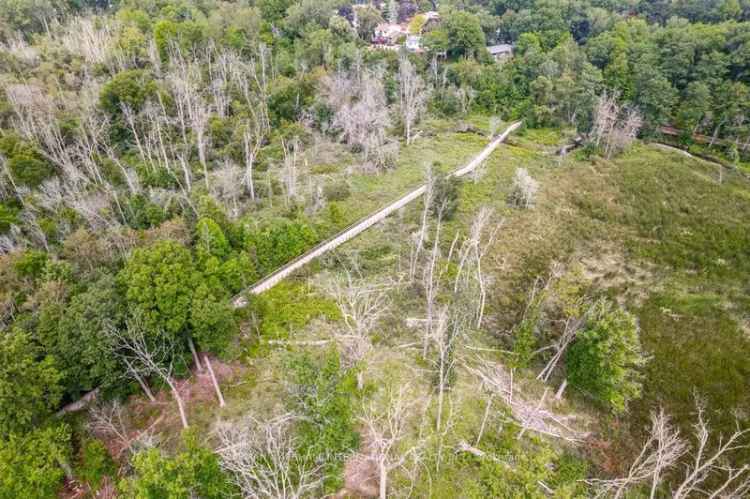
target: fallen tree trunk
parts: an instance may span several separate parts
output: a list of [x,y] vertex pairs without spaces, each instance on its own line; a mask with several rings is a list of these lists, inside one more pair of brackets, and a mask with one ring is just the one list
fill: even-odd
[[66,405],[55,414],[58,417],[64,416],[66,414],[79,411],[85,408],[90,404],[96,400],[100,392],[100,388],[96,388],[96,389],[89,392],[83,396],[77,401]]

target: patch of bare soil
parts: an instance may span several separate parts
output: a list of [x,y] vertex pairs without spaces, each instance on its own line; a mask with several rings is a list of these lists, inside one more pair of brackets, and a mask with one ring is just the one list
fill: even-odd
[[[176,403],[169,389],[154,391],[155,401],[151,401],[143,395],[131,396],[124,409],[124,419],[116,422],[122,435],[108,432],[97,433],[97,437],[103,442],[114,461],[122,466],[128,458],[128,447],[146,435],[177,435],[181,429],[181,423]],[[205,354],[199,355],[204,364],[202,371],[194,368],[188,378],[174,381],[189,413],[196,404],[214,404],[218,409],[218,402],[210,374],[205,364]],[[242,365],[223,362],[211,356],[211,365],[220,387],[242,375]],[[92,496],[88,484],[82,484],[76,481],[69,481],[59,495],[67,499]],[[115,497],[114,481],[105,477],[104,484],[92,495],[97,498],[106,498]]]
[[369,498],[378,497],[379,493],[379,476],[377,464],[370,454],[369,450],[369,445],[365,436],[363,434],[362,439],[361,451],[350,456],[345,463],[344,468],[344,488],[336,494],[335,498]]
[[[156,433],[165,432],[178,432],[181,425],[176,403],[169,389],[166,388],[154,393],[156,401],[152,402],[145,397],[141,396],[131,399],[128,404],[128,410],[138,420],[145,421],[144,428]],[[189,415],[192,405],[206,403],[215,403],[218,408],[218,403],[210,374],[203,361],[203,370],[192,369],[189,377],[175,380],[175,384]],[[214,357],[211,357],[211,363],[215,375],[220,386],[224,383],[229,382],[241,374],[242,367],[238,364],[225,363]],[[205,359],[205,354],[200,354],[201,359]]]

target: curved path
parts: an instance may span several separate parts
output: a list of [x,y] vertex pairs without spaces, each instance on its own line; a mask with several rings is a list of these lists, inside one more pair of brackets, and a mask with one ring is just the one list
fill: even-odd
[[[426,190],[426,185],[422,185],[399,199],[362,220],[349,226],[330,238],[320,243],[305,253],[294,259],[234,297],[232,303],[234,308],[242,308],[248,304],[247,294],[259,294],[269,289],[294,272],[314,259],[346,242],[401,208],[423,195]],[[450,176],[460,177],[476,169],[510,134],[521,126],[522,122],[518,121],[510,125],[505,131],[486,146],[484,150],[466,165],[450,174]]]

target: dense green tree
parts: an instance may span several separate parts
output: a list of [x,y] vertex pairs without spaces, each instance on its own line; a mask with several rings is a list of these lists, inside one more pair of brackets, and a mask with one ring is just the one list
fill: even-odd
[[62,376],[53,357],[44,354],[32,341],[28,334],[15,328],[0,335],[0,436],[15,432],[27,431],[47,417],[55,409],[60,401],[63,391],[60,383]]
[[41,311],[38,332],[47,352],[55,356],[62,376],[66,392],[72,399],[103,384],[109,386],[118,380],[119,366],[112,354],[111,340],[105,333],[107,325],[120,325],[125,320],[125,307],[113,276],[104,275],[90,286],[87,290],[72,297],[69,303],[57,307],[49,306]]
[[195,248],[198,261],[202,261],[212,256],[222,260],[229,256],[231,249],[229,243],[220,226],[212,218],[203,217],[197,222],[195,231],[196,233]]
[[189,497],[199,497],[203,499],[222,499],[232,495],[233,490],[228,478],[221,469],[217,455],[209,449],[199,444],[195,433],[187,432],[183,434],[183,449],[171,457],[156,448],[140,452],[131,459],[135,474],[132,478],[124,480],[120,485],[123,494],[134,499],[183,499]]
[[192,330],[192,336],[201,349],[211,351],[215,353],[223,353],[237,329],[230,303],[226,300],[215,296],[206,284],[200,284],[195,291],[191,310],[190,323]]
[[307,104],[311,97],[313,89],[310,82],[306,78],[294,79],[284,77],[280,77],[272,82],[271,94],[269,98],[269,108],[271,115],[272,123],[277,126],[281,125],[285,122],[294,122],[303,106]]
[[256,4],[260,9],[264,20],[268,22],[273,23],[283,18],[288,8],[294,4],[294,0],[259,0]]
[[70,429],[65,424],[52,427],[41,428],[25,434],[12,434],[4,438],[0,437],[0,499],[16,499],[20,498],[41,499],[55,497],[64,475],[61,463],[66,466],[70,457]]
[[313,31],[323,28],[327,28],[331,15],[334,10],[334,1],[328,0],[304,0],[294,3],[287,8],[285,18],[283,23],[285,32],[289,35],[297,37],[302,36],[305,31]]
[[11,228],[11,226],[16,225],[20,223],[18,216],[19,209],[15,206],[9,203],[0,203],[0,235],[7,233]]
[[697,132],[703,122],[710,120],[712,104],[712,95],[709,87],[703,82],[691,82],[686,89],[677,113],[676,124],[691,134]]
[[13,178],[13,182],[18,185],[25,185],[31,187],[36,187],[49,177],[54,174],[54,169],[37,147],[30,143],[13,134],[0,137],[0,155],[7,159],[7,166]]
[[678,95],[676,90],[665,76],[659,74],[655,74],[654,68],[649,65],[639,65],[636,71],[635,103],[646,119],[648,124],[654,127],[661,125],[668,124],[672,115],[672,111],[677,101]]
[[485,48],[485,36],[480,23],[479,19],[476,15],[463,11],[453,11],[444,18],[443,26],[449,39],[448,50],[449,56],[454,57],[477,55]]
[[102,441],[95,438],[89,438],[83,444],[80,449],[75,472],[77,478],[81,481],[89,485],[94,491],[98,489],[105,477],[116,477],[117,469],[109,453],[109,451]]
[[156,85],[149,73],[143,70],[137,69],[132,69],[119,72],[102,87],[99,98],[100,106],[113,117],[118,117],[122,112],[122,106],[125,105],[131,108],[134,112],[138,112],[149,98],[153,97],[156,92]]
[[439,54],[447,51],[450,45],[450,40],[447,31],[443,29],[437,29],[430,31],[423,36],[422,43],[427,50],[434,54]]
[[638,325],[634,316],[606,299],[601,299],[594,304],[588,314],[584,329],[577,334],[576,339],[570,348],[566,358],[567,375],[571,385],[591,395],[616,412],[624,411],[629,400],[641,395],[641,375],[638,370],[646,361],[641,349]]
[[172,336],[184,332],[189,320],[193,294],[198,276],[190,251],[179,243],[171,240],[165,240],[148,247],[135,250],[124,266],[118,277],[125,290],[125,297],[128,305],[141,313],[148,327],[154,331],[162,331]]
[[255,251],[259,273],[264,276],[300,254],[317,242],[318,237],[314,229],[308,225],[300,222],[294,222],[282,220],[268,226],[261,230],[248,235],[246,244]]

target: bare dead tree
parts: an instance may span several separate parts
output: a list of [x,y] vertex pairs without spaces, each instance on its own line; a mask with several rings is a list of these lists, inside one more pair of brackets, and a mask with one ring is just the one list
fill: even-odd
[[236,60],[235,54],[228,50],[224,49],[218,49],[214,43],[210,42],[206,50],[206,58],[209,76],[208,92],[210,93],[214,109],[220,118],[226,117],[230,102],[230,97],[229,92],[231,88],[232,81],[232,67]]
[[108,64],[115,53],[114,49],[118,28],[112,20],[102,17],[83,17],[75,16],[65,26],[55,25],[50,33],[52,39],[56,41],[69,52],[80,56],[89,64]]
[[38,62],[39,56],[39,51],[27,42],[22,33],[17,33],[13,34],[8,34],[5,41],[0,43],[0,49],[11,54],[18,59],[30,65],[34,65]]
[[394,146],[387,141],[387,129],[391,123],[383,84],[382,73],[359,69],[348,74],[341,71],[324,78],[324,95],[327,103],[335,113],[332,122],[333,129],[338,130],[342,141],[354,147],[361,149],[365,165],[372,164],[376,169],[386,167],[392,159]]
[[615,127],[619,112],[619,108],[616,99],[616,95],[603,92],[599,97],[595,106],[594,117],[594,121],[591,134],[593,138],[594,146],[599,147],[607,142]]
[[485,361],[481,361],[477,367],[467,367],[468,371],[477,377],[480,381],[480,386],[491,396],[487,404],[483,427],[486,423],[492,399],[497,399],[504,403],[510,410],[513,419],[521,428],[517,438],[521,438],[526,431],[532,431],[540,434],[570,442],[579,442],[584,439],[586,435],[572,426],[570,422],[577,418],[573,415],[560,415],[547,408],[546,401],[547,389],[540,400],[531,399],[514,387],[513,371],[507,371],[502,365]]
[[423,207],[420,219],[421,221],[418,231],[413,235],[409,263],[409,280],[413,282],[416,277],[417,269],[418,265],[425,241],[428,235],[430,210],[433,203],[434,193],[434,188],[436,179],[433,174],[431,166],[427,165],[425,169],[425,182],[426,188],[423,197]]
[[594,123],[591,133],[592,141],[595,147],[602,148],[607,159],[624,150],[634,141],[643,123],[643,118],[639,111],[633,107],[623,110],[617,102],[617,94],[611,94],[604,92],[596,102],[594,110]]
[[472,106],[473,102],[476,97],[476,92],[473,88],[469,87],[462,86],[455,90],[455,95],[459,102],[461,107],[462,114],[466,114]]
[[[537,379],[546,383],[549,379],[570,345],[575,339],[578,333],[584,326],[592,306],[585,298],[578,298],[573,306],[566,307],[565,313],[568,314],[563,320],[563,331],[554,341],[549,347],[553,349],[554,353],[545,366],[538,375]],[[555,278],[560,269],[553,269],[551,279]]]
[[14,176],[8,164],[8,160],[0,152],[0,180],[4,180],[0,184],[0,196],[7,197],[16,197],[23,206],[24,204],[24,198],[22,190],[19,190],[19,186],[15,182]]
[[232,422],[221,423],[215,431],[220,444],[217,452],[221,459],[221,465],[229,473],[244,497],[252,499],[299,499],[313,495],[320,488],[322,481],[317,467],[311,467],[306,460],[297,458],[297,444],[292,428],[295,417],[290,413],[267,421],[262,421],[250,416],[240,423]]
[[146,393],[150,393],[144,379],[151,375],[156,375],[169,387],[173,397],[177,403],[180,417],[183,428],[187,428],[188,424],[184,402],[173,377],[175,346],[164,334],[154,334],[152,339],[147,337],[146,328],[140,317],[137,315],[128,321],[125,330],[120,330],[111,326],[107,328],[107,333],[113,341],[117,353],[128,369],[129,374],[137,380]]
[[608,141],[607,156],[609,158],[613,155],[622,152],[630,146],[636,138],[643,122],[642,116],[637,109],[631,107],[625,112],[625,116],[618,122],[611,134]]
[[78,192],[89,184],[100,185],[104,183],[98,160],[108,127],[107,119],[97,111],[95,95],[97,84],[90,80],[86,83],[92,87],[89,92],[82,92],[78,103],[80,118],[79,123],[71,140],[60,127],[56,114],[71,111],[70,104],[62,99],[49,96],[40,88],[29,85],[14,85],[5,90],[14,113],[14,126],[27,139],[40,145],[42,152],[48,160],[57,166],[70,191]]
[[500,130],[500,126],[502,125],[502,121],[500,117],[496,116],[491,116],[489,122],[489,138],[492,138],[496,136],[498,131]]
[[271,130],[268,106],[270,93],[269,88],[270,81],[274,76],[271,53],[269,48],[262,43],[257,46],[257,50],[248,60],[238,54],[231,52],[226,52],[227,68],[231,80],[238,89],[243,97],[254,122],[258,124],[259,136],[266,136]]
[[631,465],[625,477],[607,480],[591,479],[586,482],[597,489],[597,497],[608,497],[621,498],[631,488],[636,485],[651,482],[650,497],[655,497],[656,491],[665,470],[671,468],[687,450],[686,442],[679,436],[679,430],[670,423],[669,418],[661,408],[658,412],[651,412],[651,429],[649,435],[640,452]]
[[457,255],[457,269],[453,289],[454,294],[465,294],[464,300],[470,303],[476,303],[475,319],[477,328],[480,328],[483,319],[487,293],[486,284],[486,278],[483,272],[482,261],[488,250],[495,240],[496,236],[502,225],[502,220],[495,224],[493,230],[488,230],[492,224],[493,210],[487,207],[480,207],[473,220],[468,237],[462,242]]
[[389,392],[385,401],[386,407],[378,407],[374,402],[365,408],[364,414],[360,419],[365,428],[370,457],[377,464],[379,475],[379,498],[383,499],[387,497],[389,474],[396,469],[400,469],[411,475],[414,471],[407,468],[407,464],[415,464],[420,460],[421,454],[426,442],[421,438],[406,448],[402,448],[408,437],[408,425],[414,404],[408,400],[407,395],[409,387],[405,385],[400,387],[398,392]]
[[89,412],[89,420],[86,425],[90,431],[95,434],[113,437],[117,440],[121,448],[120,453],[124,450],[132,450],[130,437],[125,422],[126,417],[123,408],[119,401],[115,399],[111,402],[100,405],[93,406]]
[[[750,465],[746,464],[735,466],[729,464],[728,459],[733,452],[750,448],[747,438],[750,433],[750,428],[738,428],[728,437],[719,434],[715,446],[711,447],[712,431],[704,415],[705,409],[701,400],[696,400],[697,420],[693,425],[696,444],[692,447],[688,441],[680,436],[678,431],[670,422],[663,409],[651,414],[652,423],[650,432],[640,452],[631,465],[626,476],[609,479],[590,479],[585,481],[596,488],[598,492],[597,497],[609,497],[622,498],[633,487],[650,482],[650,498],[656,498],[660,487],[664,485],[665,473],[675,468],[683,456],[689,456],[683,478],[671,491],[671,498],[684,499],[700,495],[711,498],[735,498],[744,497],[750,490]],[[713,479],[713,485],[706,485],[709,478]]]
[[[127,106],[122,107],[124,117],[134,138],[140,159],[152,172],[157,173],[166,171],[173,178],[181,193],[180,202],[189,207],[195,212],[191,195],[193,184],[193,176],[187,157],[189,146],[187,136],[187,130],[188,126],[181,106],[177,105],[177,118],[170,117],[164,101],[159,97],[156,102],[148,102],[138,116]],[[183,144],[175,143],[169,137],[175,124],[181,132]]]
[[526,209],[533,207],[535,200],[536,194],[539,188],[539,183],[529,175],[528,171],[524,168],[517,168],[514,177],[512,186],[508,196],[508,202],[513,206]]
[[246,122],[243,132],[243,144],[245,167],[245,172],[243,178],[243,183],[252,201],[255,201],[255,190],[253,176],[253,170],[256,160],[258,154],[262,145],[263,137],[260,125],[256,118],[254,125]]
[[698,492],[705,493],[704,484],[709,477],[719,475],[725,478],[718,488],[711,492],[710,497],[741,497],[727,492],[733,487],[747,491],[750,486],[750,465],[746,464],[738,468],[727,465],[725,461],[729,454],[738,450],[750,448],[750,443],[743,442],[750,433],[750,428],[740,429],[739,427],[729,437],[719,434],[714,450],[709,450],[712,431],[705,417],[705,410],[704,401],[696,400],[697,420],[693,427],[697,445],[693,450],[691,463],[687,466],[683,480],[673,492],[673,499],[685,499]]
[[297,196],[297,188],[298,180],[297,165],[300,146],[299,138],[295,137],[290,140],[282,139],[282,147],[284,155],[284,164],[282,172],[283,180],[283,184],[285,188],[285,201],[288,206]]
[[192,130],[200,163],[203,169],[206,188],[210,192],[210,184],[208,170],[207,150],[210,139],[208,132],[208,125],[212,107],[204,96],[204,84],[199,60],[187,60],[178,45],[173,45],[170,49],[170,68],[166,78],[170,85],[174,99],[177,112],[177,118],[184,144],[188,147],[188,132]]
[[199,159],[204,171],[204,176],[207,190],[210,192],[211,188],[209,178],[207,156],[207,150],[210,138],[208,131],[209,118],[211,113],[209,105],[201,96],[197,96],[194,101],[194,105],[191,109],[190,117],[192,129],[195,135]]
[[423,80],[409,60],[408,56],[404,54],[399,59],[399,69],[397,78],[399,83],[399,108],[404,128],[407,145],[411,144],[413,139],[412,129],[423,113],[429,96],[429,92]]
[[353,271],[345,267],[345,278],[341,280],[333,280],[327,284],[328,292],[334,296],[343,317],[347,330],[347,334],[338,334],[336,340],[343,346],[346,362],[352,365],[360,361],[370,350],[372,346],[370,336],[383,315],[387,312],[390,306],[390,299],[388,294],[397,284],[389,280],[377,280],[370,282],[361,277],[357,278],[353,275]]
[[239,200],[242,194],[243,188],[243,171],[229,160],[225,160],[221,167],[212,172],[212,181],[216,198],[226,206],[231,218],[236,219],[240,214],[240,209]]
[[93,406],[89,411],[89,419],[86,424],[87,428],[96,435],[114,439],[119,447],[115,457],[119,457],[125,451],[133,455],[141,449],[153,447],[156,442],[152,431],[153,425],[141,432],[134,432],[126,411],[122,404],[116,399],[109,402]]
[[445,395],[449,387],[451,375],[455,366],[455,358],[453,352],[458,335],[461,333],[459,321],[449,317],[449,313],[447,307],[442,307],[437,313],[431,328],[431,339],[437,354],[435,359],[431,359],[437,376],[436,382],[437,398],[436,431],[439,433],[442,427],[443,409],[445,404]]
[[226,404],[217,378],[213,369],[213,366],[209,356],[206,352],[204,355],[204,362],[212,382],[220,407],[225,407]]
[[24,227],[29,239],[35,246],[44,248],[45,251],[49,251],[49,247],[47,233],[42,229],[35,209],[28,207],[21,212],[20,217],[21,225]]
[[440,246],[440,241],[441,221],[443,210],[441,207],[438,212],[433,239],[432,249],[427,261],[423,267],[422,276],[422,286],[424,290],[425,298],[425,306],[426,318],[422,344],[422,354],[423,358],[427,358],[431,340],[434,336],[433,330],[436,324],[437,312],[437,301],[442,275],[442,269],[438,268],[438,263],[441,255]]

